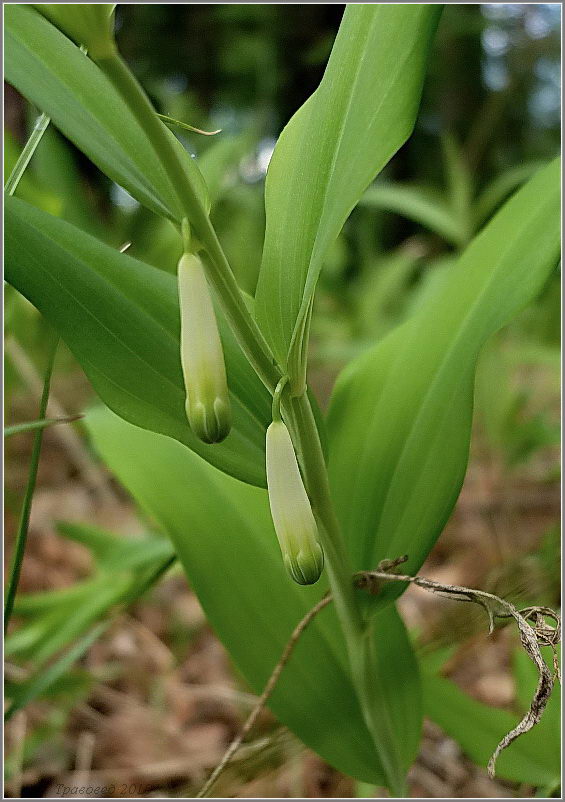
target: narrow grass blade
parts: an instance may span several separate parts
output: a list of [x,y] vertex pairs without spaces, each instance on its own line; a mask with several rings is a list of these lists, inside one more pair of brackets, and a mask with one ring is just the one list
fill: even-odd
[[164,114],[157,114],[158,117],[169,126],[175,126],[191,132],[207,136],[213,136],[221,132],[222,129],[217,129],[213,131],[207,131],[203,130]]
[[62,418],[52,419],[47,418],[9,426],[4,428],[4,437],[7,438],[14,435],[30,431],[39,430],[47,428],[55,425],[73,422],[80,419],[83,415],[76,415]]
[[19,182],[27,167],[42,137],[50,122],[50,118],[47,114],[42,113],[37,120],[36,124],[13,169],[7,180],[4,188],[6,193],[10,196],[14,194]]
[[35,699],[47,690],[62,676],[70,669],[75,662],[83,656],[90,647],[110,625],[110,621],[103,621],[94,627],[63,655],[59,658],[46,670],[42,669],[23,685],[21,690],[5,713],[5,721],[9,720],[15,713]]
[[[6,633],[12,612],[24,555],[32,501],[35,487],[43,434],[43,428],[36,431],[32,453],[28,481],[24,498],[17,535],[14,555],[5,604],[4,621],[4,632]],[[44,420],[48,402],[51,379],[58,342],[58,336],[53,335],[44,381],[43,391],[40,403],[39,418]]]

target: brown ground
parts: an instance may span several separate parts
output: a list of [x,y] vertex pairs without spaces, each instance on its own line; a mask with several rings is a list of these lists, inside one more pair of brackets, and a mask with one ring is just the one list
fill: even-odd
[[[55,742],[46,745],[8,782],[7,795],[42,796],[60,795],[61,785],[98,787],[115,796],[189,797],[194,794],[238,730],[254,699],[235,679],[226,653],[208,627],[200,607],[180,571],[174,571],[126,614],[90,649],[84,663],[97,679],[88,695],[74,707]],[[527,556],[559,514],[558,485],[536,481],[547,470],[547,454],[511,478],[475,450],[465,485],[453,517],[421,573],[431,578],[508,593],[543,590],[547,581]],[[47,430],[20,588],[22,592],[65,586],[88,574],[91,559],[84,548],[54,534],[54,519],[86,521],[127,534],[141,529],[128,497],[98,467],[95,471],[61,439],[61,430]],[[348,797],[357,794],[353,782],[327,766],[265,712],[244,748],[216,785],[216,795],[247,797]],[[476,698],[493,705],[507,705],[513,701],[514,689],[508,666],[510,645],[507,629],[488,639],[480,615],[469,617],[467,609],[412,588],[402,598],[401,607],[407,623],[420,629],[427,640],[472,637],[473,660],[466,660],[467,647],[462,646],[451,665],[452,677]],[[507,797],[532,795],[532,789],[489,780],[485,770],[475,767],[435,725],[426,721],[420,755],[409,775],[412,797]],[[26,479],[32,435],[27,434],[10,439],[7,451],[7,543],[12,542],[21,492]],[[38,701],[16,715],[6,726],[7,755],[21,747],[23,737],[56,712],[53,705]],[[70,412],[79,409],[87,390],[73,374],[55,382],[55,395],[73,399]],[[11,418],[15,421],[36,416],[29,393],[22,392],[13,400]],[[369,789],[369,796],[384,796],[378,789]],[[8,677],[18,670],[8,664]]]

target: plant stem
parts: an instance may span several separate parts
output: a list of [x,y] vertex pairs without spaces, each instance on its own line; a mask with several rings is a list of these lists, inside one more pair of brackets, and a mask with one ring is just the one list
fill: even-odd
[[353,681],[356,687],[365,721],[384,769],[391,792],[398,796],[402,794],[403,771],[397,760],[398,750],[395,744],[394,728],[385,701],[386,697],[380,686],[380,679],[376,661],[373,625],[363,621],[352,580],[352,570],[332,503],[326,466],[316,424],[308,397],[304,395],[286,400],[284,408],[301,464],[304,479],[313,510],[318,522],[332,594],[347,646]]
[[[398,794],[401,790],[401,770],[396,763],[396,750],[393,745],[393,733],[379,689],[370,632],[364,623],[355,597],[348,557],[331,501],[327,473],[317,429],[309,401],[305,394],[290,401],[286,413],[294,433],[293,440],[301,458],[307,488],[319,525],[333,597],[347,643],[352,673],[368,728],[372,736],[392,791]],[[120,56],[116,54],[97,62],[127,103],[153,145],[176,193],[182,209],[181,218],[187,216],[208,257],[208,277],[215,289],[233,331],[249,361],[267,388],[273,393],[282,375],[261,332],[248,310],[207,213],[186,176],[181,160],[169,133],[157,116],[147,96]]]
[[11,173],[6,182],[4,189],[9,196],[13,195],[42,137],[50,122],[50,117],[43,112],[38,118],[31,134],[17,160]]
[[[16,540],[13,562],[6,597],[4,616],[4,633],[6,633],[13,609],[18,584],[26,545],[32,501],[35,488],[43,435],[43,429],[38,429],[35,435],[30,465],[28,481],[22,507]],[[39,419],[45,419],[51,379],[58,342],[58,335],[53,335],[48,357],[48,361],[44,378],[43,390],[39,410]]]
[[277,368],[263,335],[249,312],[205,208],[187,178],[181,158],[176,148],[174,139],[156,113],[149,99],[123,59],[117,53],[111,57],[99,59],[97,63],[124,99],[151,142],[165,170],[182,208],[181,218],[187,217],[198,239],[204,247],[208,256],[207,265],[208,277],[216,292],[233,331],[248,359],[267,388],[272,392],[281,376],[281,371]]
[[286,408],[288,422],[301,466],[306,487],[313,510],[320,526],[327,567],[335,603],[341,618],[347,622],[347,629],[352,633],[360,633],[364,630],[359,608],[355,597],[355,591],[351,580],[352,570],[341,536],[331,500],[327,472],[314,416],[307,396],[305,394],[299,397],[289,398],[283,394],[283,410]]

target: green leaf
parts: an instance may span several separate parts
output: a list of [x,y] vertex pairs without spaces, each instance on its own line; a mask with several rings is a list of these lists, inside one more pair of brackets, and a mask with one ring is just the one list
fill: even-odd
[[[436,676],[427,670],[425,661],[423,667],[424,705],[425,713],[451,737],[457,741],[465,753],[479,766],[486,769],[489,758],[502,737],[516,726],[519,716],[500,709],[489,707],[469,697],[450,680]],[[501,753],[497,761],[496,771],[497,776],[508,780],[536,785],[549,785],[559,780],[560,773],[559,712],[559,695],[555,690],[539,724],[529,732],[519,738]],[[529,662],[527,656],[523,655],[524,661]]]
[[[29,620],[7,635],[5,643],[5,656],[33,661],[34,669],[38,670],[59,651],[70,644],[95,622],[106,615],[109,611],[131,592],[134,582],[134,575],[117,571],[112,575],[107,574],[94,577],[79,584],[75,590],[68,589],[50,592],[41,613],[31,615]],[[31,599],[31,606],[37,603],[37,599]]]
[[87,547],[92,553],[101,569],[112,570],[119,566],[120,570],[136,570],[153,567],[173,555],[168,540],[161,537],[123,537],[96,527],[74,523],[58,522],[57,531],[64,536]]
[[473,192],[473,181],[466,158],[459,143],[452,133],[447,132],[442,134],[441,140],[447,191],[449,198],[451,211],[457,221],[460,233],[458,245],[463,246],[467,244],[473,233],[473,224],[471,207]]
[[[561,683],[556,681],[541,720],[537,726],[538,739],[545,743],[548,750],[548,756],[553,755],[557,776],[559,773],[559,757],[561,745],[560,730],[560,709]],[[532,661],[523,649],[517,648],[514,653],[512,662],[516,688],[517,701],[524,712],[528,709],[535,692],[538,681],[538,672]],[[545,658],[547,665],[552,669],[552,653],[550,648],[544,648]],[[561,646],[557,645],[556,649],[558,662],[561,666]]]
[[[329,410],[330,478],[333,497],[355,570],[374,568],[382,558],[409,554],[406,573],[416,573],[444,526],[456,502],[466,469],[472,414],[474,373],[477,356],[485,340],[537,295],[554,267],[559,253],[559,164],[557,160],[539,173],[512,198],[470,246],[410,319],[345,369],[337,381]],[[398,593],[398,588],[382,591],[387,598]]]
[[[89,194],[75,156],[68,141],[64,139],[51,124],[43,135],[30,164],[34,176],[38,177],[43,186],[48,186],[55,194],[62,207],[56,215],[83,230],[110,244],[115,235],[115,227],[106,215],[102,221],[96,205],[96,199]],[[24,201],[28,199],[18,194]]]
[[18,595],[14,609],[23,620],[18,627],[8,634],[5,641],[5,654],[10,657],[31,662],[36,672],[59,651],[68,646],[98,620],[105,617],[119,606],[132,604],[158,581],[176,558],[168,539],[162,537],[128,538],[75,524],[70,526],[73,538],[88,545],[95,553],[98,563],[92,576],[69,587]]
[[[260,692],[279,658],[293,628],[328,588],[324,578],[311,587],[299,587],[286,574],[271,519],[266,491],[242,483],[220,472],[174,441],[127,424],[108,411],[99,408],[87,414],[86,423],[97,451],[137,500],[171,538],[190,581],[214,630],[227,648],[240,671],[256,692]],[[340,771],[376,784],[384,784],[382,768],[367,731],[350,678],[345,647],[335,612],[331,604],[309,625],[278,682],[270,706],[278,719]],[[417,752],[420,723],[419,686],[417,668],[406,632],[393,606],[374,619],[380,678],[397,735],[402,765],[407,768]]]
[[280,136],[268,169],[266,185],[266,234],[262,264],[256,295],[258,320],[281,365],[285,366],[292,341],[297,363],[309,307],[325,256],[348,216],[368,185],[411,134],[419,103],[429,45],[441,10],[439,5],[353,4],[347,6],[322,82],[315,92],[293,117]]
[[113,33],[114,24],[113,15],[115,4],[92,3],[66,4],[34,4],[35,8],[68,36],[97,56],[103,56],[113,52],[115,48]]
[[[95,598],[108,583],[108,577],[101,574],[66,587],[21,594],[17,596],[14,607],[15,613],[20,616],[32,619],[32,626],[37,624],[39,615],[44,615],[50,610],[66,608],[65,615],[71,608],[74,612],[82,604],[89,605],[88,598]],[[32,639],[25,627],[20,627],[7,637],[8,648],[11,654],[19,652],[22,647],[31,643]],[[39,625],[31,631],[39,632]]]
[[221,444],[206,445],[193,435],[189,427],[184,406],[185,392],[180,363],[179,318],[176,278],[118,252],[65,222],[52,217],[15,198],[7,198],[5,208],[6,239],[5,243],[6,279],[38,308],[58,331],[82,366],[97,393],[116,412],[136,424],[174,437],[220,468],[247,481],[261,485],[265,483],[264,446],[265,430],[271,419],[270,396],[248,363],[225,322],[220,321],[234,421],[231,433]]
[[[31,6],[12,4],[5,10],[5,59],[6,79],[25,97],[50,116],[54,124],[108,176],[123,187],[141,203],[157,213],[179,223],[181,215],[176,195],[150,142],[123,100],[99,68],[62,33]],[[207,207],[205,185],[196,164],[168,130],[182,156],[182,162],[190,183],[195,186],[203,204]]]
[[12,703],[4,715],[6,721],[18,710],[45,693],[72,667],[75,662],[81,658],[95,641],[101,636],[108,626],[108,622],[101,622],[96,625],[64,654],[45,670],[41,669],[28,680],[13,689]]
[[359,202],[361,206],[395,212],[420,224],[439,235],[451,244],[459,245],[463,238],[464,234],[458,220],[451,209],[440,196],[436,197],[428,188],[412,186],[394,183],[385,183],[372,185],[365,193]]
[[506,198],[510,193],[527,180],[538,170],[545,166],[542,162],[534,161],[512,167],[500,174],[485,187],[475,202],[474,209],[475,224],[477,227],[483,224],[488,218]]

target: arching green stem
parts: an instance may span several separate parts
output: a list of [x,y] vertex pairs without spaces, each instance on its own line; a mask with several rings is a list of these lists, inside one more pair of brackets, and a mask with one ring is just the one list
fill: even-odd
[[97,63],[124,99],[149,138],[158,155],[178,198],[183,214],[190,222],[196,236],[209,256],[206,264],[208,277],[215,290],[232,329],[248,359],[267,388],[272,392],[281,376],[281,372],[277,367],[265,339],[247,308],[234,276],[219,242],[206,210],[186,177],[180,157],[163,123],[159,118],[147,96],[121,57],[117,53],[109,57],[98,59]]
[[320,540],[324,551],[329,580],[337,612],[345,637],[353,681],[355,685],[367,727],[372,737],[383,766],[391,793],[400,797],[404,790],[404,772],[398,761],[399,751],[396,746],[395,731],[385,702],[386,696],[381,688],[375,652],[376,647],[371,622],[367,623],[363,620],[353,584],[351,564],[342,537],[331,499],[328,476],[322,449],[309,398],[305,394],[297,398],[290,398],[284,410],[299,458],[306,487],[318,525]]
[[282,393],[290,378],[286,375],[281,378],[276,387],[273,395],[272,406],[272,420],[273,422],[281,420],[281,412],[280,410]]

